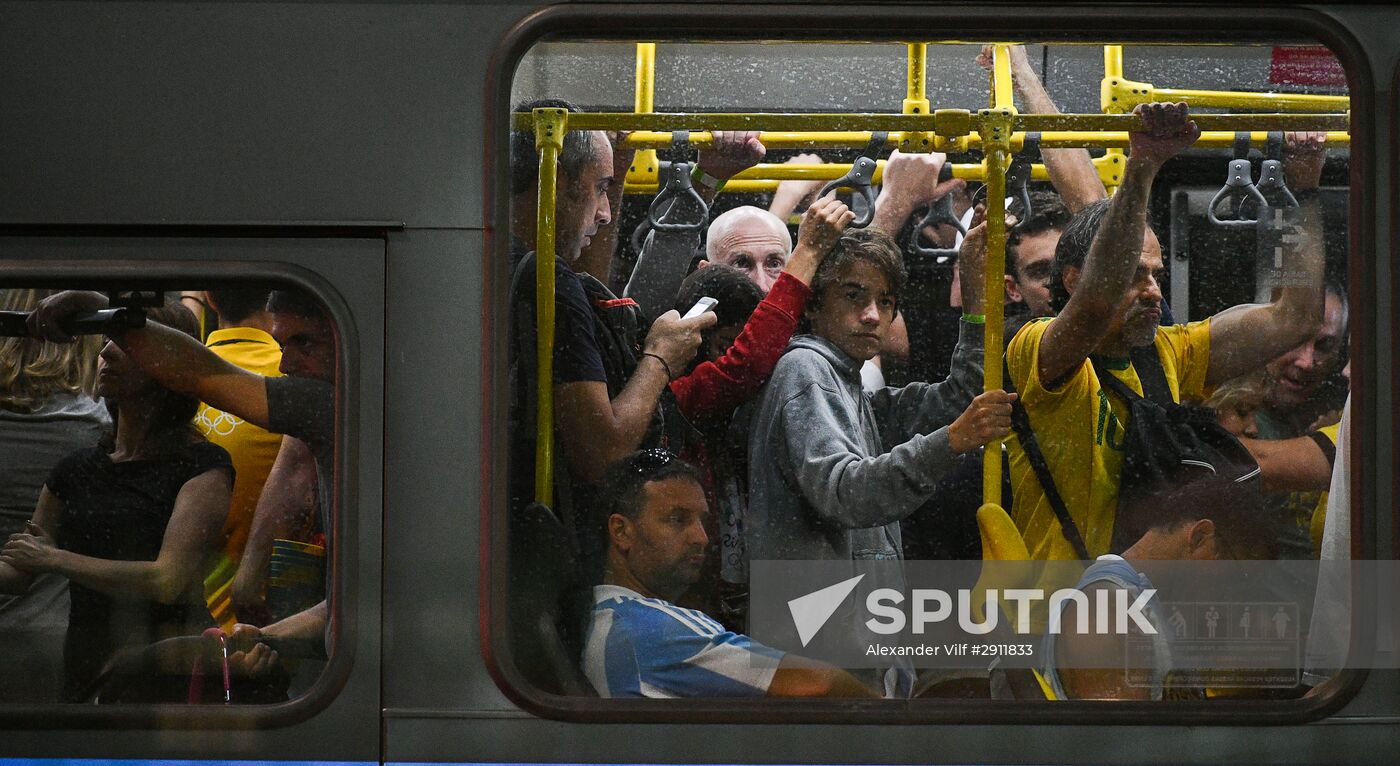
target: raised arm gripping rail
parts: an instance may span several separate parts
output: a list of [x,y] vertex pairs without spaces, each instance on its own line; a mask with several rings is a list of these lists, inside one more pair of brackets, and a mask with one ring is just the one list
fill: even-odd
[[[1250,138],[1248,133],[1237,133],[1235,141],[1235,158],[1229,162],[1226,184],[1214,195],[1208,206],[1207,217],[1212,224],[1227,228],[1255,228],[1257,219],[1245,217],[1246,202],[1254,204],[1257,209],[1267,206],[1267,201],[1253,182],[1251,164],[1248,158]],[[1222,203],[1226,203],[1228,218],[1220,218],[1216,211]],[[1233,210],[1227,208],[1233,202]]]
[[850,224],[850,228],[864,228],[872,222],[875,211],[875,197],[872,187],[873,177],[877,167],[877,156],[887,143],[888,131],[876,131],[871,133],[871,140],[846,174],[840,178],[830,181],[820,189],[816,196],[817,200],[836,189],[848,187],[853,189],[865,199],[866,207],[864,213]]

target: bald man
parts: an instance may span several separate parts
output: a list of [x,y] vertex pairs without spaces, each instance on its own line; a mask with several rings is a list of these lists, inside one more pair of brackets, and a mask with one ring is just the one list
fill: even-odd
[[786,224],[769,211],[751,206],[742,206],[726,212],[715,218],[709,227],[706,245],[706,261],[731,266],[745,273],[766,294],[770,290],[785,266],[793,247],[791,236]]
[[[753,206],[742,206],[720,214],[711,222],[706,234],[705,261],[733,266],[743,272],[767,294],[783,270],[794,246],[786,223],[767,211]],[[624,294],[637,301],[644,311],[671,309],[691,259],[700,244],[697,232],[653,232],[648,236]]]

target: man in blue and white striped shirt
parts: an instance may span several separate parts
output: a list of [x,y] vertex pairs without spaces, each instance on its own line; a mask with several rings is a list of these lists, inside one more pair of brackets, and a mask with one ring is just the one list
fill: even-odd
[[843,670],[763,646],[747,636],[729,631],[702,612],[677,606],[672,602],[699,578],[708,539],[703,523],[709,511],[696,469],[661,449],[634,453],[607,470],[599,496],[608,500],[610,512],[606,520],[609,545],[604,583],[594,588],[594,606],[583,657],[586,676],[602,697],[651,697],[655,698],[769,696],[877,696],[874,691]]

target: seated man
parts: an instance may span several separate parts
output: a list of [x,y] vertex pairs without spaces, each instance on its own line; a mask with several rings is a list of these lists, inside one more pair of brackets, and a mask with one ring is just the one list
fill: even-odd
[[875,697],[874,692],[843,670],[762,646],[745,635],[729,632],[704,613],[670,604],[698,579],[708,539],[703,522],[709,513],[698,472],[691,466],[663,450],[649,450],[630,454],[606,473],[602,485],[610,509],[606,521],[609,542],[604,582],[594,588],[594,605],[584,653],[584,672],[601,697],[790,696]]
[[[1127,590],[1129,603],[1155,586],[1141,570],[1145,563],[1167,561],[1257,560],[1274,558],[1273,531],[1265,516],[1258,469],[1222,466],[1215,468],[1183,467],[1180,485],[1173,491],[1157,495],[1149,501],[1153,527],[1120,556],[1106,553],[1087,569],[1075,587],[1089,595],[1099,590]],[[1163,699],[1172,665],[1169,637],[1174,634],[1155,599],[1144,612],[1158,633],[1153,639],[1150,685],[1129,685],[1123,663],[1126,635],[1071,630],[1078,617],[1075,601],[1065,601],[1060,617],[1061,632],[1045,634],[1043,676],[1059,699]],[[1158,584],[1170,587],[1169,580]]]
[[1100,375],[1110,374],[1138,393],[1143,386],[1132,356],[1154,353],[1175,400],[1203,400],[1207,388],[1258,367],[1317,333],[1323,308],[1321,210],[1305,196],[1318,179],[1293,187],[1303,193],[1301,236],[1283,250],[1290,279],[1272,303],[1236,307],[1204,321],[1160,328],[1162,295],[1158,282],[1163,266],[1160,245],[1146,222],[1148,197],[1155,174],[1177,152],[1195,142],[1198,132],[1184,105],[1156,104],[1138,106],[1145,128],[1129,133],[1131,151],[1117,195],[1081,210],[1065,229],[1057,244],[1050,286],[1056,317],[1034,320],[1007,343],[1008,382],[1020,395],[1056,487],[1068,511],[1061,521],[1018,439],[1009,442],[1015,519],[1033,559],[1091,558],[1110,551],[1113,541],[1127,424],[1127,404],[1101,386]]

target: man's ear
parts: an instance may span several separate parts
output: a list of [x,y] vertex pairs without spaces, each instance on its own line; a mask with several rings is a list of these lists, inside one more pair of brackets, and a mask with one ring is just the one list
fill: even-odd
[[621,514],[613,513],[608,518],[608,526],[609,538],[613,546],[626,553],[633,543],[633,534],[631,522]]
[[1187,526],[1186,539],[1188,558],[1192,560],[1217,560],[1220,556],[1219,547],[1214,522],[1209,519],[1200,519]]
[[706,268],[712,264],[709,261],[701,258],[697,265],[697,270],[701,269]]
[[1021,302],[1024,301],[1013,277],[1009,275],[1004,276],[1005,289],[1008,300],[1015,302]]
[[1065,266],[1062,271],[1062,282],[1067,293],[1071,295],[1075,292],[1078,281],[1081,275],[1081,269],[1073,266]]

